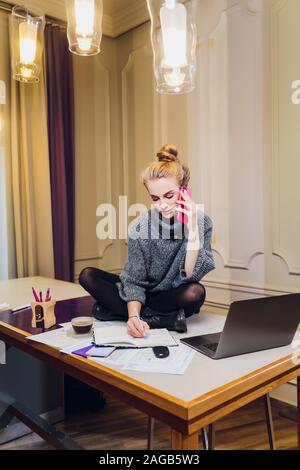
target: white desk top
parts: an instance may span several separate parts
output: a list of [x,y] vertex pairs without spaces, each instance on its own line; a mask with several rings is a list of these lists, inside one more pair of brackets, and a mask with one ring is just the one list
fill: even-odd
[[48,287],[50,287],[52,298],[59,300],[65,300],[73,298],[88,296],[89,294],[79,285],[74,283],[62,281],[44,277],[26,277],[28,278],[23,278],[0,281],[0,304],[7,303],[11,306],[8,308],[13,308],[27,304],[33,301],[32,287],[33,285],[38,293],[41,289],[45,293]]
[[[121,372],[121,373],[140,381],[163,392],[185,401],[189,401],[246,375],[281,358],[300,350],[300,333],[298,332],[294,339],[298,341],[296,349],[293,345],[224,359],[214,360],[198,352],[197,351],[192,361],[184,375],[177,375],[146,373],[120,370],[117,366],[105,365]],[[195,315],[188,319],[188,334],[182,335],[172,332],[176,337],[193,336],[204,334],[213,333],[222,331],[226,317],[218,315],[201,312],[199,315]]]
[[[244,376],[295,352],[300,350],[300,332],[297,332],[293,343],[288,346],[224,359],[214,360],[200,353],[196,352],[192,361],[184,375],[178,375],[147,373],[120,370],[117,366],[105,365],[139,381],[170,395],[185,401],[189,401]],[[8,302],[13,307],[26,304],[32,301],[31,287],[35,286],[36,290],[46,290],[49,286],[52,291],[52,296],[57,300],[64,300],[72,298],[88,296],[87,292],[79,285],[42,277],[31,277],[4,281],[0,281],[0,303]],[[226,317],[224,316],[202,312],[188,319],[188,334],[182,335],[172,332],[175,337],[180,337],[214,333],[222,331]]]

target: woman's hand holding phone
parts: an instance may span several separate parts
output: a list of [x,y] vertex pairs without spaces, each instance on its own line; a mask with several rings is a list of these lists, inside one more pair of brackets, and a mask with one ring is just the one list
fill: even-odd
[[[188,187],[182,186],[181,186],[179,195],[178,202],[181,201],[185,201],[184,196],[186,193],[191,199],[192,195],[191,191]],[[183,213],[179,212],[177,212],[177,220],[182,223],[187,225],[188,224],[188,220],[187,216]],[[182,209],[185,209],[184,205],[180,205],[181,210]]]
[[192,194],[189,188],[182,186],[180,189],[180,196],[176,202],[177,206],[175,209],[177,212],[177,219],[183,223],[187,225],[189,235],[189,239],[194,240],[198,235],[197,211],[197,207],[196,203],[192,199]]

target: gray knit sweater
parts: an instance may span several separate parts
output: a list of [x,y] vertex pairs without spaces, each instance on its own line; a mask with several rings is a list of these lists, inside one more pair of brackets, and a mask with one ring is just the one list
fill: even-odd
[[181,284],[200,281],[207,273],[213,270],[215,266],[211,248],[212,222],[210,218],[199,209],[198,214],[198,222],[201,246],[194,270],[191,276],[187,277],[184,269],[187,240],[187,233],[182,232],[187,229],[175,216],[171,220],[162,217],[156,209],[150,209],[133,221],[130,227],[128,241],[128,257],[120,277],[120,282],[116,284],[121,298],[126,302],[136,300],[145,305],[146,301],[146,291],[155,292],[176,288]]

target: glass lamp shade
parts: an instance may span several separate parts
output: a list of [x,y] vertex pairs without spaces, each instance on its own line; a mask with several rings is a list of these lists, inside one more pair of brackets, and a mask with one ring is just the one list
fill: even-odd
[[11,58],[13,78],[16,80],[27,83],[35,83],[39,82],[39,76],[42,64],[42,54],[44,46],[44,40],[45,18],[42,13],[30,11],[25,7],[21,6],[15,6],[10,17],[10,34]]
[[102,29],[103,7],[103,0],[66,0],[66,6],[68,25],[67,31],[69,43],[69,50],[75,54],[85,56],[90,56],[98,54],[101,49]]
[[196,16],[197,0],[147,0],[148,9],[150,14],[151,22],[151,39],[153,51],[154,65],[154,73],[156,81],[156,89],[159,93],[166,94],[174,94],[187,93],[193,91],[195,87],[196,59],[196,45],[197,41]]

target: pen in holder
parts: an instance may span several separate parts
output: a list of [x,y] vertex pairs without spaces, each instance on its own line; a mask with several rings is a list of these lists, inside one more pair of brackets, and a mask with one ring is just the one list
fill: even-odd
[[54,300],[44,302],[31,302],[32,312],[32,328],[43,328],[47,329],[50,328],[56,324],[56,319],[54,309],[55,311],[55,307],[56,301]]

